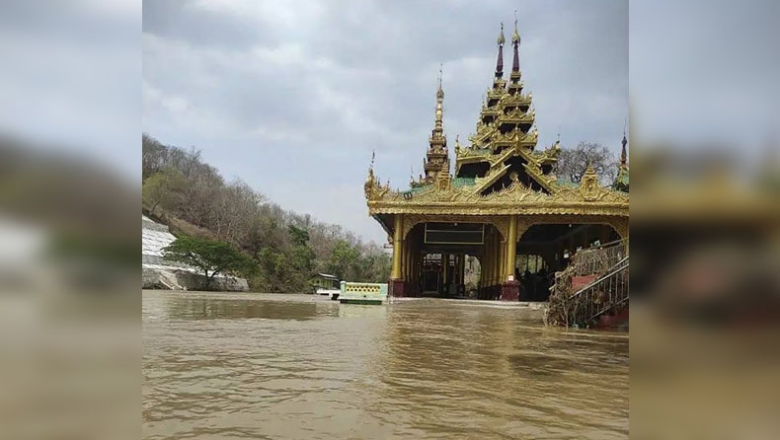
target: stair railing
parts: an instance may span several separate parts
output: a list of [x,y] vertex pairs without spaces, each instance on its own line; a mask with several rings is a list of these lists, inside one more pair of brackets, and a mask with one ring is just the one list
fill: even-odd
[[569,322],[576,323],[580,325],[588,323],[608,312],[616,312],[629,302],[629,258],[626,256],[607,273],[567,298],[569,314]]

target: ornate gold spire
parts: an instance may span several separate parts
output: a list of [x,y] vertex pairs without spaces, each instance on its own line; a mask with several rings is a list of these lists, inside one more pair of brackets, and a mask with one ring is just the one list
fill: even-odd
[[623,137],[621,143],[622,143],[622,147],[620,163],[620,167],[624,169],[627,168],[628,163],[627,146],[628,140],[627,140],[625,128],[624,129]]
[[513,50],[513,60],[512,73],[519,72],[519,64],[518,47],[521,41],[517,25],[518,21],[517,20],[517,11],[515,8],[514,14],[515,12],[514,29],[512,38]]
[[444,92],[442,86],[443,65],[441,63],[440,65],[438,81],[438,87],[436,95],[437,100],[435,116],[435,129],[434,127],[432,138],[441,137],[443,134],[443,106]]
[[443,65],[440,65],[436,98],[435,124],[430,137],[429,142],[430,146],[427,152],[424,162],[424,168],[427,182],[431,183],[435,181],[440,172],[449,173],[449,162],[445,136],[443,130],[443,105],[444,93],[442,85]]
[[629,193],[629,170],[627,146],[628,142],[626,134],[626,128],[624,125],[624,130],[623,137],[621,142],[622,146],[621,151],[620,162],[618,168],[618,173],[613,184],[613,189]]
[[495,75],[497,79],[503,77],[503,47],[505,43],[504,33],[503,22],[501,22],[500,27],[500,33],[498,39],[497,38],[498,52],[496,70]]

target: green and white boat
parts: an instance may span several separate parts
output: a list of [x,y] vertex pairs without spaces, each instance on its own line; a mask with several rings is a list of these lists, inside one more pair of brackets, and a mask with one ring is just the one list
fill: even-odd
[[362,283],[341,281],[340,286],[341,293],[338,298],[339,302],[344,304],[381,305],[387,301],[388,284],[382,283]]

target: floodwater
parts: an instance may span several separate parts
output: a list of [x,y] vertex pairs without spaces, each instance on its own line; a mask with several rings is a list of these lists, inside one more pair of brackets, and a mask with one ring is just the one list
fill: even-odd
[[628,335],[543,328],[516,307],[475,305],[457,301],[411,300],[384,306],[344,305],[308,295],[241,294],[143,291],[143,435],[145,439],[460,439],[616,439],[628,438],[629,344]]

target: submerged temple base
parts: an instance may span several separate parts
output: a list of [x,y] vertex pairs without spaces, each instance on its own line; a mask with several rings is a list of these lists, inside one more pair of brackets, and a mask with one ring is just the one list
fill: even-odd
[[501,294],[500,299],[503,301],[519,301],[520,283],[515,280],[505,282],[501,287]]

